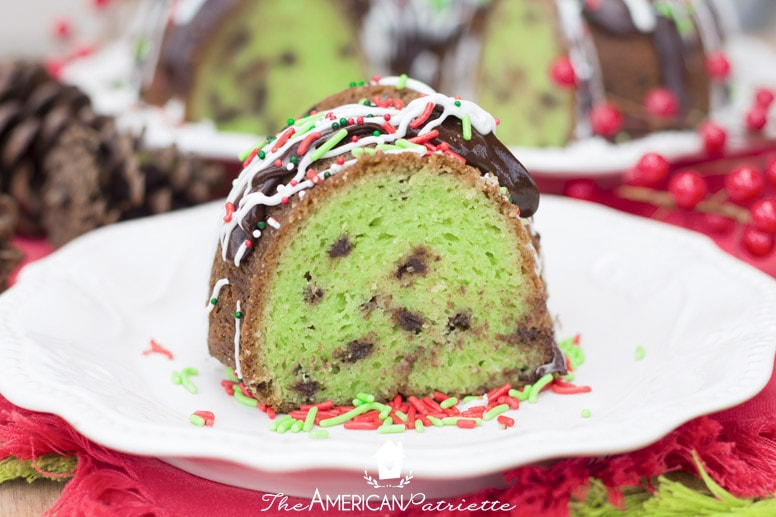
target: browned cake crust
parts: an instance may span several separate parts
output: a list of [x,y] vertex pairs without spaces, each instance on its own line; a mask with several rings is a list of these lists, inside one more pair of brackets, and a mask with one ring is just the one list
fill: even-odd
[[[520,242],[529,242],[532,237],[524,224],[518,220],[517,207],[499,194],[498,187],[482,180],[480,171],[443,155],[433,154],[421,158],[412,153],[361,158],[353,165],[333,176],[301,198],[296,198],[281,209],[273,208],[267,213],[280,223],[280,230],[268,227],[253,250],[238,267],[222,259],[220,247],[216,254],[210,285],[211,289],[220,278],[229,278],[229,284],[221,289],[217,304],[211,312],[208,342],[210,354],[226,365],[235,367],[235,323],[234,308],[239,299],[246,310],[243,316],[240,332],[240,358],[243,379],[247,386],[262,402],[282,411],[292,409],[282,401],[274,399],[271,390],[272,373],[265,368],[261,361],[262,341],[257,335],[278,260],[296,234],[300,224],[317,211],[319,206],[346,183],[355,182],[362,178],[387,172],[426,170],[438,170],[440,174],[454,174],[478,188],[499,207],[500,212],[515,222],[510,227]],[[521,248],[525,279],[531,279],[526,300],[528,315],[512,335],[502,337],[506,343],[530,341],[542,350],[542,364],[553,365],[555,371],[564,369],[558,363],[563,361],[555,345],[552,319],[546,308],[547,292],[543,281],[535,273],[537,257],[527,245]],[[540,368],[526,375],[515,372],[512,384],[516,387],[534,382],[546,372]],[[395,363],[394,368],[407,373],[412,367],[412,359]],[[401,394],[424,396],[428,394],[405,393],[398,387]],[[482,393],[494,386],[482,386]]]

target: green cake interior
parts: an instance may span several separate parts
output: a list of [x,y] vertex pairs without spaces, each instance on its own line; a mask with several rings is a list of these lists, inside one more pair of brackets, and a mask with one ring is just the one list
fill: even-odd
[[551,81],[549,70],[552,62],[566,51],[562,47],[554,2],[543,0],[501,0],[494,3],[483,37],[483,52],[480,64],[480,80],[477,95],[478,103],[487,110],[503,118],[498,130],[499,139],[510,144],[528,147],[563,147],[572,135],[574,124],[574,89],[560,88]]
[[198,65],[188,106],[189,116],[192,120],[211,119],[223,130],[265,135],[272,134],[284,126],[287,120],[332,92],[346,87],[350,81],[361,79],[364,73],[353,30],[339,3],[326,0],[263,1],[243,2],[234,15],[221,25],[198,57]]
[[427,394],[436,389],[453,394],[475,393],[517,378],[532,381],[536,366],[543,363],[542,349],[521,343],[518,328],[528,308],[519,238],[505,214],[479,188],[457,176],[422,170],[411,174],[393,171],[360,177],[339,187],[302,225],[281,258],[266,306],[263,351],[266,368],[273,373],[272,390],[301,403],[313,400],[349,401],[357,392],[368,392],[383,400],[395,395],[397,385],[403,393]]

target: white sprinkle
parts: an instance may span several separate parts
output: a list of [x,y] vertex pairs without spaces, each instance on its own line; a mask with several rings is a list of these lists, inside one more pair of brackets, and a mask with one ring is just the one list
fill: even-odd
[[259,229],[255,229],[252,233],[253,237],[257,239],[261,237],[262,233]]
[[273,217],[269,217],[267,220],[267,224],[276,229],[280,229],[280,225],[278,221]]

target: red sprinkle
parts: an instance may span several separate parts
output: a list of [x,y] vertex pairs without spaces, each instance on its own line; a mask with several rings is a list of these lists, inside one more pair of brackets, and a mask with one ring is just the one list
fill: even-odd
[[320,410],[324,410],[333,409],[334,405],[333,401],[329,400],[314,404],[304,404],[299,407],[303,410],[308,410],[312,408],[312,407],[316,407]]
[[174,358],[172,353],[153,339],[150,339],[150,349],[144,350],[142,355],[148,355],[152,353],[158,353],[166,356],[168,359],[173,360]]
[[277,152],[282,146],[286,144],[286,143],[295,132],[295,128],[291,127],[281,134],[275,142],[272,148],[271,147],[271,152]]
[[515,422],[514,419],[505,415],[499,415],[497,418],[497,422],[505,427],[513,427]]
[[313,142],[321,137],[321,132],[315,131],[308,134],[302,141],[299,146],[297,150],[297,154],[301,156],[307,152],[310,146]]
[[592,387],[585,385],[577,385],[570,383],[563,382],[563,381],[556,380],[550,385],[553,393],[564,394],[574,394],[592,392]]
[[496,401],[498,398],[507,394],[511,388],[511,384],[507,383],[486,393],[488,402]]
[[266,413],[270,419],[274,419],[276,416],[276,412],[273,408],[269,407],[266,408]]
[[439,136],[439,131],[435,129],[421,135],[409,139],[410,142],[418,144],[423,144],[432,140]]
[[423,111],[419,116],[412,120],[409,125],[411,129],[415,129],[422,125],[430,116],[435,106],[434,102],[428,102],[425,107]]
[[224,379],[225,380],[221,380],[220,384],[224,389],[225,393],[230,396],[234,396],[234,385],[238,384],[237,382]]
[[344,423],[343,426],[345,429],[356,430],[375,430],[379,428],[381,424],[380,422],[368,421],[370,422],[363,421],[359,421],[351,420]]
[[213,412],[201,410],[198,410],[193,412],[194,415],[198,416],[204,420],[205,426],[213,427],[215,417]]
[[467,419],[460,419],[456,421],[456,426],[460,428],[467,429],[472,429],[476,427],[476,422],[475,420]]
[[393,125],[386,121],[382,125],[383,129],[389,134],[393,134],[397,131],[396,130],[393,126]]
[[243,162],[242,166],[243,168],[247,168],[250,163],[255,157],[257,154],[259,149],[258,148],[254,148],[248,156]]
[[409,396],[408,400],[411,405],[416,408],[417,412],[424,416],[429,414],[430,411],[426,405],[414,396]]
[[435,401],[441,402],[449,398],[449,396],[445,394],[438,391],[434,391],[433,393],[433,397]]
[[464,157],[457,153],[448,149],[444,151],[444,154],[452,158],[457,160],[462,163],[466,164],[466,160]]

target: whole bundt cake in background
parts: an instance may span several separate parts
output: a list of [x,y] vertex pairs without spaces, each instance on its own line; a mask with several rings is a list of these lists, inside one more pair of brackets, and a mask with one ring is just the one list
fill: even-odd
[[546,305],[547,292],[541,276],[537,236],[531,232],[530,218],[538,208],[538,191],[528,172],[495,136],[496,120],[474,103],[429,92],[429,88],[404,78],[384,78],[380,83],[361,84],[329,98],[251,151],[225,203],[222,229],[211,278],[209,349],[212,355],[236,371],[250,391],[263,403],[280,410],[326,400],[345,405],[360,391],[385,401],[397,394],[424,396],[436,389],[453,395],[478,394],[506,383],[519,388],[548,373],[565,372],[564,359],[554,340],[553,322]]
[[720,17],[711,0],[406,0],[300,0],[293,2],[213,0],[206,2],[178,2],[167,20],[159,46],[145,59],[145,98],[160,104],[176,98],[185,102],[188,120],[212,119],[223,130],[271,135],[283,126],[296,105],[310,105],[330,91],[340,89],[356,78],[407,73],[442,92],[472,98],[486,109],[505,118],[498,135],[508,145],[526,147],[558,147],[595,134],[617,141],[642,136],[656,130],[693,128],[712,111],[726,104],[728,83],[723,73],[711,78],[707,60],[718,57],[723,44]]

